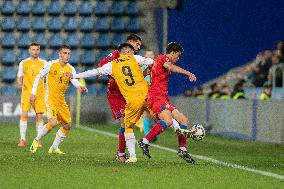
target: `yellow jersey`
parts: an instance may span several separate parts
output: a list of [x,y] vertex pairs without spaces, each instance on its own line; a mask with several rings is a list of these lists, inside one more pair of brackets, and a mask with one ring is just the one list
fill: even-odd
[[[34,60],[30,58],[26,58],[28,59],[25,59],[20,62],[17,76],[19,77],[23,77],[23,82],[22,95],[28,95],[29,98],[32,88],[35,78],[39,73],[41,69],[45,66],[46,62],[46,61],[40,58]],[[36,95],[44,95],[44,83],[43,79],[41,79],[38,86]]]
[[70,78],[66,76],[67,72],[71,73],[76,74],[75,69],[68,63],[63,66],[60,63],[58,58],[58,60],[54,60],[47,63],[47,64],[37,77],[33,86],[32,92],[30,93],[34,94],[37,87],[38,83],[39,80],[46,75],[46,96],[51,96],[56,98],[53,99],[60,100],[64,100],[65,98],[65,94],[68,87],[70,80],[76,88],[82,86],[78,80],[74,79],[71,80]]
[[146,80],[144,78],[143,73],[141,67],[136,60],[133,55],[121,55],[120,57],[112,61],[112,76],[115,80],[118,86],[120,91],[124,97],[126,101],[131,98],[141,97],[142,96],[146,96],[148,92],[148,84]]

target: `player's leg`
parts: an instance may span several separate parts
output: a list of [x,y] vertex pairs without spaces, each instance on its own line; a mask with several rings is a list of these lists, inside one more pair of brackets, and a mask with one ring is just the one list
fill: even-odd
[[25,147],[26,143],[26,136],[27,126],[28,116],[28,112],[23,110],[22,109],[22,113],[21,115],[19,127],[20,129],[20,140],[18,144],[18,147]]
[[[37,113],[36,116],[36,128],[37,134],[38,136],[40,131],[41,132],[43,128],[43,113]],[[42,145],[42,142],[40,142],[39,146],[41,149]]]
[[147,135],[149,133],[150,129],[150,114],[146,111],[145,110],[142,116],[143,120],[142,121],[143,125],[144,135]]
[[[178,155],[182,158],[186,160],[186,161],[190,163],[194,163],[195,162],[192,158],[188,153],[186,148],[187,142],[187,137],[186,135],[181,133],[177,133],[179,148]],[[172,114],[173,118],[177,120],[180,124],[180,128],[183,129],[188,129],[189,122],[186,116],[180,112],[176,109],[175,108],[172,112]]]
[[38,135],[39,133],[42,129],[44,124],[43,121],[43,114],[45,111],[45,105],[44,94],[41,94],[43,95],[37,97],[35,103],[33,107],[36,113],[36,129]]
[[61,126],[62,125],[59,129],[56,134],[56,136],[48,152],[50,153],[61,154],[66,154],[60,150],[58,146],[62,143],[69,133],[71,128],[71,115],[70,111],[66,102],[62,103],[61,104],[58,108],[58,121],[61,122]]

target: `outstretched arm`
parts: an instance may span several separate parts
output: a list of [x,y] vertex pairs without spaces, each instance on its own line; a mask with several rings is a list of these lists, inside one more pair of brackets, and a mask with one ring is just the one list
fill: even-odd
[[173,64],[169,62],[165,62],[163,66],[168,70],[174,72],[186,75],[188,76],[190,81],[193,82],[191,81],[196,81],[196,78],[194,74],[178,66],[174,65]]
[[98,75],[100,76],[103,75],[111,75],[112,73],[112,63],[110,62],[106,64],[101,67],[96,69],[88,70],[84,72],[76,74],[71,74],[66,76],[69,76],[71,78],[81,78],[94,77]]

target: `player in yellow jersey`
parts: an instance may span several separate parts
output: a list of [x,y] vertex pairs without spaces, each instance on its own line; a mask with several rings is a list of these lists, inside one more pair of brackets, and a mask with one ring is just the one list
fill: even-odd
[[145,65],[149,65],[153,63],[153,59],[143,57],[138,55],[134,55],[135,50],[134,50],[133,46],[127,43],[122,43],[118,48],[120,57],[106,64],[99,68],[87,71],[77,74],[70,74],[70,78],[80,78],[91,77],[99,75],[111,75],[115,80],[118,86],[121,93],[126,100],[125,113],[125,135],[126,145],[130,154],[130,158],[125,162],[135,162],[137,161],[135,149],[135,142],[136,144],[135,136],[133,130],[134,125],[139,119],[144,111],[150,111],[146,102],[146,100],[148,89],[148,84],[144,77],[141,66]]
[[[71,128],[71,115],[67,104],[65,100],[65,94],[69,84],[70,78],[66,76],[67,72],[75,74],[75,70],[68,62],[70,58],[71,54],[71,49],[68,45],[63,45],[59,50],[59,59],[48,62],[47,64],[40,72],[36,77],[32,90],[30,100],[32,102],[36,101],[36,90],[38,86],[39,82],[42,77],[46,76],[46,93],[45,97],[47,118],[48,118],[48,122],[34,140],[30,148],[31,153],[36,153],[39,143],[39,141],[46,135],[59,123],[61,126],[57,132],[53,143],[48,152],[48,153],[65,154],[58,147],[60,143],[65,139]],[[72,78],[71,83],[77,88],[81,88],[82,91],[86,91],[86,88],[82,86],[78,80]]]
[[46,63],[45,60],[39,58],[40,50],[40,44],[36,43],[31,43],[29,47],[29,51],[30,57],[25,59],[20,62],[17,76],[18,88],[22,88],[21,101],[21,106],[22,112],[20,122],[20,140],[17,147],[25,147],[26,143],[26,134],[28,117],[28,113],[32,106],[36,113],[36,126],[37,134],[43,125],[43,121],[42,116],[45,110],[44,91],[44,83],[43,79],[40,80],[39,85],[36,92],[36,101],[32,104],[30,101],[30,95],[35,78],[39,73]]

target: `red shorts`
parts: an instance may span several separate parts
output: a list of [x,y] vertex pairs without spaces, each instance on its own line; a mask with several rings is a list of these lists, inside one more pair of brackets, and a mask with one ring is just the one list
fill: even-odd
[[170,102],[168,97],[159,96],[157,95],[153,95],[149,93],[148,96],[147,101],[149,105],[149,106],[153,112],[153,116],[157,117],[159,113],[160,113],[164,110],[174,111],[172,110],[176,109]]
[[125,113],[125,108],[126,102],[124,98],[121,94],[117,94],[109,93],[108,91],[107,96],[107,98],[109,102],[110,107],[112,111],[113,118],[116,120],[122,118],[120,117],[124,117]]

